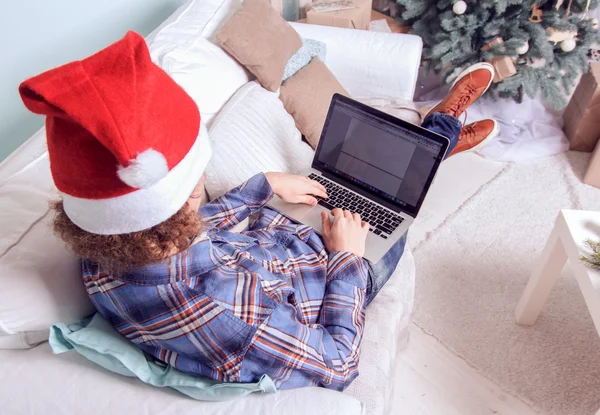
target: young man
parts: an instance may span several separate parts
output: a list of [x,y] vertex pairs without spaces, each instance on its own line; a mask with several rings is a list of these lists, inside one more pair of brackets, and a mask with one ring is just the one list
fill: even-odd
[[[89,58],[62,66],[25,81],[20,87],[21,98],[31,111],[46,115],[48,147],[54,181],[63,198],[55,203],[55,231],[82,260],[83,281],[95,307],[119,332],[149,354],[185,372],[228,382],[252,382],[267,373],[281,389],[314,385],[342,390],[356,378],[366,307],[389,278],[403,253],[404,238],[376,265],[362,259],[368,226],[354,213],[334,209],[333,220],[323,215],[324,236],[320,238],[310,227],[295,224],[264,205],[275,193],[287,202],[316,204],[315,196],[326,197],[325,188],[308,178],[280,173],[260,174],[218,199],[200,208],[204,169],[211,154],[208,139],[194,101],[151,61],[143,38],[133,33]],[[435,107],[422,125],[450,138],[454,154],[479,146],[494,132],[493,121],[478,122],[462,130],[457,117],[488,88],[494,71],[483,63],[462,76],[445,100]],[[257,211],[258,217],[246,232],[230,233],[228,229]]]

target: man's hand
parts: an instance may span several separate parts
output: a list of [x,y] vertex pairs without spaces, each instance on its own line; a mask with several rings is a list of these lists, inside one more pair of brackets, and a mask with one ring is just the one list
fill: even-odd
[[313,206],[317,204],[317,199],[313,196],[318,196],[323,198],[327,198],[326,189],[319,183],[304,176],[281,173],[270,172],[265,175],[274,193],[287,203],[305,203]]
[[353,214],[349,211],[337,208],[332,210],[334,218],[332,223],[327,212],[322,212],[323,239],[328,252],[343,251],[352,253],[361,257],[364,256],[366,239],[369,229],[369,224],[361,220],[360,215],[355,213]]

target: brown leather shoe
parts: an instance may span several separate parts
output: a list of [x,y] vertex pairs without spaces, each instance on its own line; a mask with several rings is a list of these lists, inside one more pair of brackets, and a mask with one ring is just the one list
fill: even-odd
[[498,123],[492,119],[483,119],[485,120],[478,121],[465,126],[461,130],[458,143],[448,157],[452,156],[461,152],[470,151],[474,151],[484,146],[487,142],[496,137],[499,131]]
[[486,92],[492,82],[494,75],[494,70],[492,65],[488,63],[478,63],[468,68],[459,75],[453,86],[447,96],[438,104],[429,111],[426,116],[436,112],[448,114],[457,118],[473,103]]

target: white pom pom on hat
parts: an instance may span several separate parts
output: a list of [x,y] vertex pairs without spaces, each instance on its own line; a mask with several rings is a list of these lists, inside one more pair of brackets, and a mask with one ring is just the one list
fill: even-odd
[[119,178],[130,187],[142,189],[150,187],[157,182],[167,176],[169,172],[167,161],[163,154],[153,149],[148,149],[138,154],[135,159],[131,160],[127,167],[119,166],[117,172]]

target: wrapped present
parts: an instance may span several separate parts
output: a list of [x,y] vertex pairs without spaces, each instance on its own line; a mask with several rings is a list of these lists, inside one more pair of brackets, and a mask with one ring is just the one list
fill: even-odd
[[563,114],[564,125],[563,130],[570,142],[570,150],[589,152],[593,151],[597,143],[600,136],[600,90],[599,86],[600,78],[600,63],[594,62],[590,62],[590,71],[583,75],[570,101]]
[[355,8],[328,12],[323,12],[319,13],[312,9],[307,11],[306,16],[306,23],[311,24],[333,26],[347,28],[364,29],[364,30],[368,29],[371,17],[372,0],[354,0]]
[[594,152],[591,158],[585,174],[583,180],[584,183],[600,188],[600,140],[596,145]]
[[516,74],[517,72],[515,65],[511,57],[506,56],[493,59],[491,62],[495,70],[493,82],[496,83],[503,81],[504,79],[512,76]]
[[[495,72],[493,80],[494,84],[502,81],[506,78],[510,77],[516,74],[517,70],[512,57],[508,56],[500,56],[487,61],[493,65]],[[486,51],[496,45],[503,43],[503,38],[499,37],[496,37],[481,48],[482,51]]]

